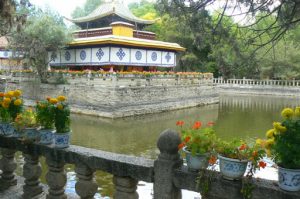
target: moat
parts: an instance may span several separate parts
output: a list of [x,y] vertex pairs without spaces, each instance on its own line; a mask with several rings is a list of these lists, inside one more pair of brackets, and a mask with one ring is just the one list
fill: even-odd
[[[190,126],[196,121],[200,121],[204,124],[210,121],[215,122],[215,128],[218,135],[224,138],[231,138],[264,137],[266,130],[272,127],[272,121],[280,121],[280,110],[285,107],[294,107],[300,105],[300,98],[288,97],[260,96],[230,96],[222,95],[220,98],[220,103],[206,106],[161,113],[159,114],[147,115],[136,117],[129,117],[121,119],[108,119],[79,115],[72,115],[72,137],[71,144],[113,152],[138,156],[154,159],[157,157],[158,151],[156,144],[157,139],[162,131],[168,128],[179,130],[175,121],[184,120],[186,128]],[[112,196],[113,191],[112,176],[101,172],[97,172],[96,179],[100,187],[99,192],[102,196]],[[72,166],[67,165],[68,179],[67,192],[74,192],[75,177],[75,173]],[[18,162],[22,165],[23,160],[19,158]],[[145,189],[145,186],[140,186],[139,189]],[[18,173],[21,174],[20,167]],[[44,179],[45,174],[41,175]],[[141,185],[146,183],[140,182]]]

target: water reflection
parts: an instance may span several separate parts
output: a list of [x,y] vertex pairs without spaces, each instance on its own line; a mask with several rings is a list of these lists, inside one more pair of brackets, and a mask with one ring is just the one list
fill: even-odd
[[[254,137],[264,137],[266,130],[272,127],[273,121],[280,121],[280,110],[285,107],[294,107],[300,104],[300,98],[290,97],[258,96],[224,96],[220,97],[220,103],[203,107],[199,107],[136,117],[132,117],[120,119],[107,119],[78,115],[72,115],[72,144],[113,152],[139,156],[155,159],[158,153],[156,146],[157,139],[160,133],[167,128],[176,129],[176,121],[180,120],[184,120],[187,126],[191,126],[194,122],[199,120],[205,123],[212,121],[216,123],[215,128],[219,136],[228,139],[235,137],[239,138]],[[103,172],[97,171],[96,176],[96,180],[100,188],[98,192],[105,196],[112,196],[113,191],[112,176]],[[66,165],[69,178],[67,188],[68,193],[74,193],[75,173],[72,165]],[[139,190],[149,190],[149,186],[140,186]],[[24,164],[19,153],[18,158],[19,165]],[[43,171],[46,171],[46,165],[42,159]],[[42,182],[45,182],[45,173],[42,174]],[[21,167],[18,167],[18,173],[21,174]]]

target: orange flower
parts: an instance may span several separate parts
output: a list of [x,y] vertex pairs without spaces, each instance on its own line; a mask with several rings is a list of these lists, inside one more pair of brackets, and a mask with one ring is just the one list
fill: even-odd
[[239,148],[239,150],[244,150],[248,147],[247,146],[246,144],[242,144]]
[[211,156],[209,160],[209,164],[212,165],[216,163],[217,159],[215,156]]
[[51,97],[47,97],[47,99],[46,97],[47,101],[50,101]]
[[200,121],[196,121],[193,126],[193,129],[197,129],[201,128],[202,124]]
[[215,123],[211,121],[207,123],[207,126],[211,127],[214,126]]
[[185,121],[177,121],[176,124],[178,126],[183,126],[184,122]]
[[253,157],[257,157],[258,153],[257,151],[253,151],[252,155]]
[[4,93],[2,92],[0,92],[0,97],[4,97]]
[[265,162],[261,161],[259,163],[259,167],[261,168],[265,168],[267,164]]
[[178,150],[182,149],[185,145],[185,143],[183,142],[178,145]]
[[192,137],[188,136],[185,138],[185,143],[189,142],[191,138]]

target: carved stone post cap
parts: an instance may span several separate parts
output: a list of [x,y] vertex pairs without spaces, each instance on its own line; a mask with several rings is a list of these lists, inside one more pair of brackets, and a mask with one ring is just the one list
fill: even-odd
[[161,133],[157,142],[157,146],[159,149],[161,153],[173,154],[177,154],[178,152],[178,146],[181,142],[181,140],[179,135],[176,131],[169,129],[167,129]]

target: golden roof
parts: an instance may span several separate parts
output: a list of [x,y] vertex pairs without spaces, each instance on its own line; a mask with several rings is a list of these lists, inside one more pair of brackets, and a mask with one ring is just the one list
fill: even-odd
[[82,38],[78,38],[73,41],[73,42],[69,43],[69,46],[81,46],[88,45],[109,44],[116,44],[129,46],[138,47],[152,48],[159,49],[165,49],[177,51],[185,51],[185,48],[181,47],[179,44],[160,41],[143,39],[137,38],[128,37],[112,35],[107,35],[105,36],[94,37]]

